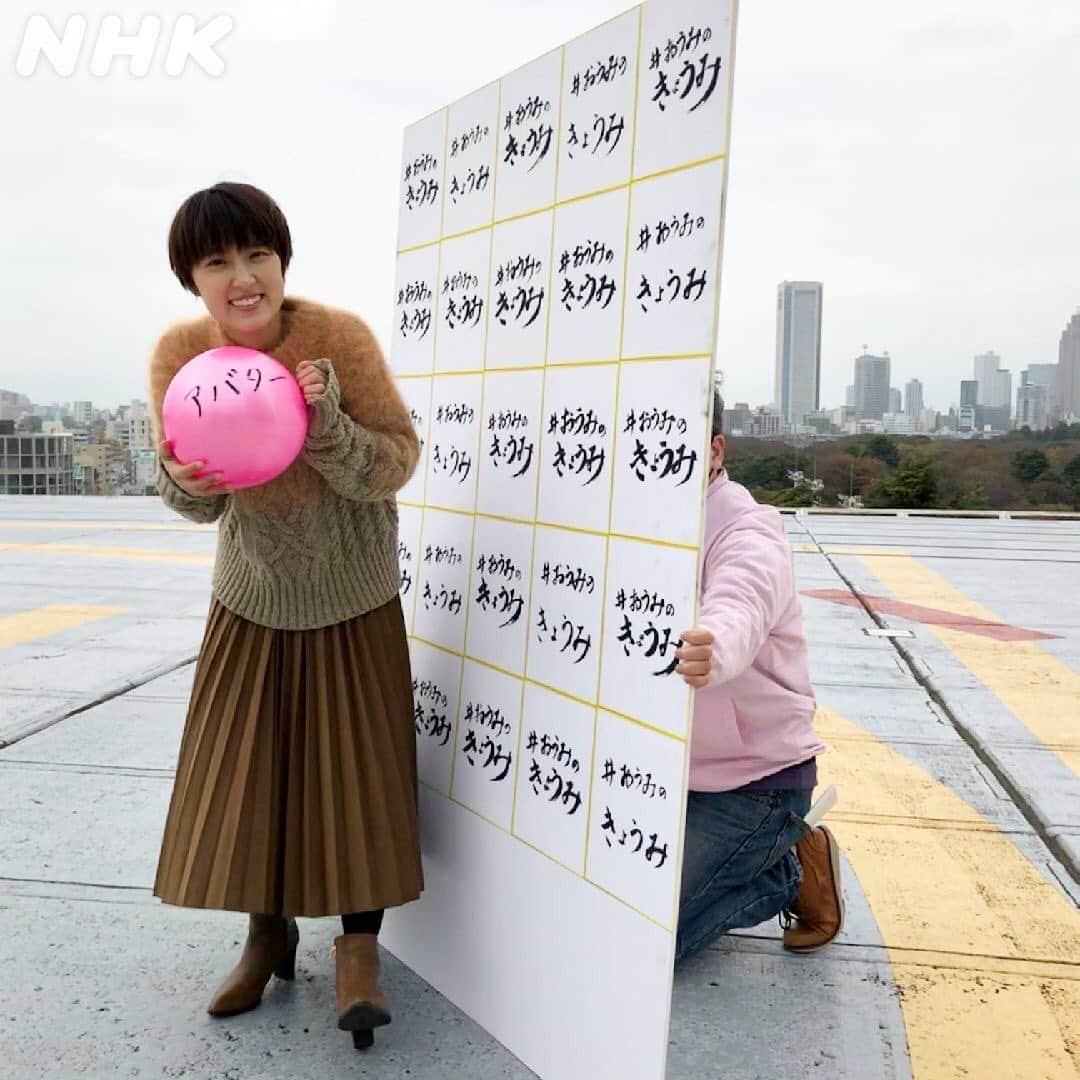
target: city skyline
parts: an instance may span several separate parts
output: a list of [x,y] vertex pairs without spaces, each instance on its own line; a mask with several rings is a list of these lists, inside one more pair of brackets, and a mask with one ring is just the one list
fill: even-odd
[[[781,0],[740,10],[717,356],[733,393],[758,403],[771,399],[775,369],[776,283],[784,279],[824,281],[829,296],[821,343],[821,404],[841,404],[860,345],[890,352],[899,375],[924,381],[926,401],[946,407],[975,355],[992,348],[1015,374],[1034,363],[1056,363],[1061,328],[1075,309],[1080,219],[1073,211],[1080,161],[1059,151],[1061,133],[1080,127],[1080,103],[1071,48],[1080,29],[1080,7],[1059,3],[1019,6],[993,0],[966,10],[923,0],[882,10],[831,0],[812,7]],[[0,357],[0,381],[45,402],[66,396],[119,402],[143,394],[148,353],[164,328],[204,309],[171,278],[164,241],[173,211],[189,192],[225,178],[256,182],[279,200],[293,228],[295,257],[286,282],[289,292],[357,310],[387,348],[392,329],[397,171],[403,128],[421,115],[626,8],[623,2],[595,0],[587,13],[570,0],[550,0],[538,21],[535,6],[468,0],[450,7],[423,0],[408,8],[352,9],[316,0],[297,21],[285,7],[236,0],[236,31],[222,49],[227,71],[221,78],[112,75],[108,77],[0,74],[10,133],[0,149],[0,207],[5,226],[0,282],[7,305],[8,346]],[[444,48],[463,25],[485,25],[464,50]],[[257,100],[260,107],[240,126],[227,102]],[[909,153],[896,153],[897,132],[908,130],[919,116]],[[16,41],[21,8],[15,4],[0,20]],[[411,63],[403,65],[387,41],[409,40]],[[1016,79],[1026,87],[1021,108],[1009,83]],[[1009,228],[995,228],[1006,206]]]

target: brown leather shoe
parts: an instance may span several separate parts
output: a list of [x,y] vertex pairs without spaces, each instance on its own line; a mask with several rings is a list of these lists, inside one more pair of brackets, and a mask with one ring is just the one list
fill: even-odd
[[335,938],[332,951],[335,957],[338,1024],[339,1029],[352,1032],[369,1032],[374,1028],[391,1023],[391,1018],[387,1000],[378,986],[379,960],[376,935],[366,933],[342,934]]
[[789,911],[796,921],[786,927],[783,936],[783,947],[796,952],[812,952],[833,941],[843,927],[844,907],[840,881],[839,847],[831,831],[825,826],[818,826],[805,835],[796,845],[796,852],[802,868],[803,880]]
[[298,942],[298,930],[294,919],[271,915],[251,914],[249,918],[249,931],[241,957],[237,965],[216,992],[208,1007],[209,1014],[216,1017],[230,1016],[253,1009],[259,1004],[266,985],[272,975],[291,981],[295,975],[295,958]]

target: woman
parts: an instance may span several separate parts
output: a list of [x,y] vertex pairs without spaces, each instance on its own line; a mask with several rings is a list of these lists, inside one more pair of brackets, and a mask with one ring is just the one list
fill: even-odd
[[[239,962],[209,1003],[210,1015],[225,1016],[255,1008],[271,975],[293,978],[298,916],[341,915],[344,932],[335,941],[338,1024],[361,1046],[371,1044],[371,1029],[391,1019],[378,983],[377,939],[384,909],[416,899],[423,888],[416,813],[416,767],[410,665],[400,603],[395,492],[407,482],[418,460],[417,435],[370,330],[352,314],[284,295],[284,277],[293,251],[287,222],[272,198],[249,184],[221,183],[188,197],[174,216],[168,239],[170,265],[179,282],[204,302],[208,315],[173,327],[159,341],[150,364],[151,395],[159,442],[158,489],[167,505],[196,523],[220,520],[210,611],[196,671],[153,893],[169,904],[249,912],[248,936]],[[309,428],[301,456],[281,477],[261,487],[234,491],[200,462],[179,463],[162,437],[161,405],[172,376],[193,356],[228,343],[268,352],[295,374],[308,402]]]

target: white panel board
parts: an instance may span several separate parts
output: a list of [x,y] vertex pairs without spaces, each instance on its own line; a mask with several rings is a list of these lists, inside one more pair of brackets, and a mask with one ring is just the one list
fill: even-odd
[[718,294],[734,18],[731,0],[652,0],[458,101],[406,131],[391,360],[423,444],[420,468],[400,498],[402,587],[414,669],[425,893],[419,902],[388,913],[386,945],[501,1040],[542,1078],[588,1080],[603,1075],[660,1080],[665,1067],[688,757],[691,692],[672,672],[679,634],[694,621],[708,447],[708,423]]

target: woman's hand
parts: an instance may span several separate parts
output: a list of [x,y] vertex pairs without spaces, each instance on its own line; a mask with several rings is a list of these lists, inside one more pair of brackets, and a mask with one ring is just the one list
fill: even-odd
[[675,656],[680,661],[675,670],[688,685],[696,689],[703,688],[709,684],[712,661],[712,648],[715,636],[710,631],[700,626],[686,631],[681,636],[682,646],[676,650]]
[[163,466],[176,485],[192,497],[207,498],[231,493],[232,489],[221,479],[223,474],[219,472],[204,473],[205,462],[197,461],[182,466],[174,457],[171,442],[163,441],[159,444],[158,453]]
[[303,361],[298,364],[296,371],[296,379],[304,395],[308,407],[315,405],[317,401],[323,397],[326,391],[326,379],[322,372],[310,361]]

